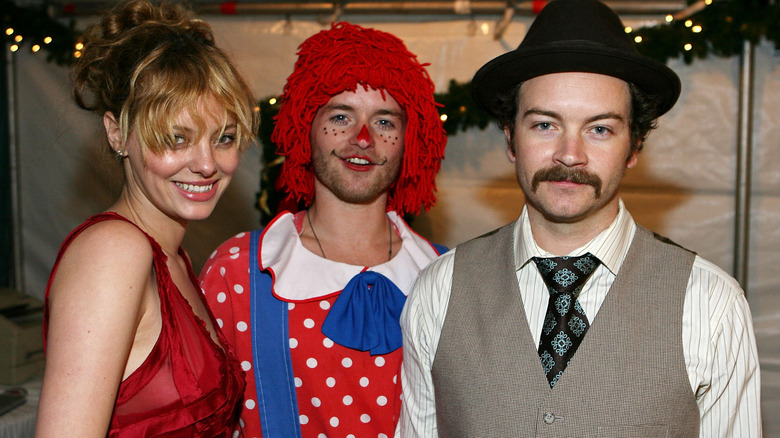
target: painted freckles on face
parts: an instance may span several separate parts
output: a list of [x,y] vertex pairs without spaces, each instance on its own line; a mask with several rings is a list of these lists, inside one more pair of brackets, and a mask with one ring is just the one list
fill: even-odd
[[[379,136],[379,140],[383,143],[391,146],[395,146],[399,141],[399,136],[397,135],[390,136],[380,132]],[[368,130],[365,124],[358,135],[358,140],[363,139],[369,138]],[[334,136],[342,135],[346,135],[346,131],[334,128],[330,128],[330,134]],[[328,127],[323,127],[323,134],[328,136]]]
[[325,190],[344,202],[362,204],[372,202],[384,196],[397,179],[402,165],[405,122],[403,111],[395,100],[386,92],[358,87],[355,92],[346,91],[332,97],[317,113],[312,124],[312,162],[317,190]]
[[631,152],[629,123],[630,107],[630,95],[627,83],[612,77],[589,73],[558,73],[537,77],[527,81],[521,86],[517,120],[514,133],[505,131],[510,147],[508,152],[511,161],[515,163],[517,178],[526,197],[526,202],[532,214],[540,213],[546,220],[554,222],[577,222],[593,216],[610,221],[617,212],[617,190],[625,171],[636,164],[636,153]]

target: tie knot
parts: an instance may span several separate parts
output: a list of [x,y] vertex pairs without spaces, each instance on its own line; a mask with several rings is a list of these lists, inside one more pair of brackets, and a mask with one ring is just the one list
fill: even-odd
[[575,257],[558,257],[546,258],[532,257],[551,294],[552,293],[567,293],[576,296],[580,291],[582,287],[589,277],[600,264],[600,260],[588,252],[584,255]]

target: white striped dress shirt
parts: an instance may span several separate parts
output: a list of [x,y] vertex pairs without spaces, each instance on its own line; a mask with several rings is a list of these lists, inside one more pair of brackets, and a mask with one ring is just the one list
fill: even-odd
[[[748,303],[738,283],[721,269],[696,255],[684,300],[682,328],[683,348],[689,380],[700,410],[700,437],[761,437],[760,378],[756,345]],[[403,406],[398,431],[402,437],[437,437],[434,391],[431,370],[449,301],[455,249],[436,260],[422,271],[408,299],[401,317],[404,346],[404,359],[402,372]],[[637,227],[621,200],[618,215],[611,225],[587,244],[567,255],[575,256],[590,252],[603,262],[587,282],[578,298],[589,320],[593,321],[621,267]],[[549,297],[546,286],[530,257],[556,257],[539,248],[533,239],[525,207],[515,227],[515,265],[521,296],[534,342],[538,344]]]

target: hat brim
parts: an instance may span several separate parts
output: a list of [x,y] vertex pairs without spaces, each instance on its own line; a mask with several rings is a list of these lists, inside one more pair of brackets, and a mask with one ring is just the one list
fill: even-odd
[[474,76],[471,86],[472,98],[486,111],[496,117],[495,111],[499,96],[524,81],[547,74],[567,72],[584,72],[602,74],[615,77],[632,83],[647,93],[662,96],[656,117],[666,113],[676,103],[681,91],[681,84],[677,75],[666,65],[646,56],[626,52],[586,41],[575,43],[568,41],[564,43],[554,43],[527,49],[520,48],[495,58],[483,66]]

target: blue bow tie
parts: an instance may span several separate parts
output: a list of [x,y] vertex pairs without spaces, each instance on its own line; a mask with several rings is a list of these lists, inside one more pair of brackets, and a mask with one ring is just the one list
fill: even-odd
[[352,278],[335,301],[322,326],[322,332],[329,338],[340,345],[361,351],[370,351],[370,355],[380,355],[389,353],[401,347],[402,339],[399,320],[406,298],[402,291],[389,279],[380,273],[365,270]]

